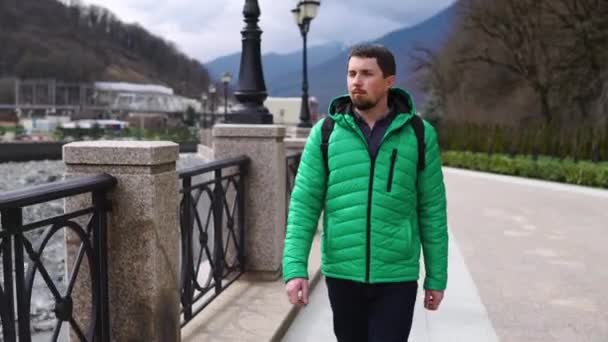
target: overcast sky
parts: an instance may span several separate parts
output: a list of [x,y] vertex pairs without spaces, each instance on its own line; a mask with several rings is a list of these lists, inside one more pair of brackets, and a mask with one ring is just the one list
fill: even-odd
[[[175,43],[186,54],[203,62],[209,61],[221,56],[241,51],[241,37],[240,32],[244,25],[242,13],[245,0],[84,0],[85,4],[95,4],[109,9],[125,23],[137,22],[151,32]],[[348,44],[359,41],[377,38],[393,30],[418,23],[450,5],[454,0],[322,0],[317,18],[312,21],[308,44],[313,45],[336,41]],[[259,25],[263,31],[262,38],[262,53],[272,52],[285,53],[301,48],[302,42],[299,31],[292,18],[290,10],[297,5],[298,0],[259,0],[261,16]]]

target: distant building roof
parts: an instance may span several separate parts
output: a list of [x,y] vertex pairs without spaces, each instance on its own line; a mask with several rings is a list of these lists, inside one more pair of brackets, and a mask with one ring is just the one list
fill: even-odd
[[[286,102],[301,103],[302,99],[301,97],[267,97],[266,101],[271,102],[277,103],[281,102],[285,103]],[[318,102],[317,98],[313,96],[309,96],[309,103],[318,103]]]
[[61,124],[61,127],[68,129],[80,128],[89,129],[93,128],[96,125],[101,128],[124,128],[129,126],[128,122],[116,120],[107,120],[79,120],[65,123]]
[[174,94],[173,89],[161,85],[147,84],[139,84],[120,82],[95,82],[94,85],[96,89],[101,90],[123,92],[146,93],[173,95]]

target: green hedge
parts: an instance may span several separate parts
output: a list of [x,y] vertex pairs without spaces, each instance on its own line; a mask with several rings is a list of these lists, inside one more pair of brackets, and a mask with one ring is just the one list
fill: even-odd
[[436,128],[442,150],[457,151],[468,151],[494,154],[494,153],[514,155],[530,155],[549,156],[563,159],[568,157],[581,160],[600,161],[608,161],[608,119],[604,123],[582,122],[573,121],[567,122],[555,122],[551,124],[535,123],[523,124],[518,127],[512,126],[488,125],[473,123],[449,121],[440,121]]
[[4,135],[7,132],[12,132],[18,135],[21,134],[25,133],[25,129],[21,126],[0,126],[0,135]]
[[81,128],[67,129],[63,128],[59,128],[54,131],[54,136],[56,140],[63,140],[70,137],[76,140],[80,140],[84,137],[89,137],[93,139],[134,138],[140,140],[159,140],[172,141],[178,143],[199,141],[198,133],[195,129],[186,127],[176,127],[164,130],[151,130],[147,129],[143,130],[136,128],[128,128],[123,131],[115,131],[109,130],[105,131],[100,128],[87,129]]
[[519,176],[573,184],[583,185],[604,188],[608,188],[608,162],[596,163],[585,161],[580,161],[576,162],[571,159],[560,160],[556,158],[544,157],[538,157],[536,160],[530,156],[516,156],[512,157],[502,154],[494,154],[452,151],[447,151],[442,153],[443,165],[448,166],[509,175]]

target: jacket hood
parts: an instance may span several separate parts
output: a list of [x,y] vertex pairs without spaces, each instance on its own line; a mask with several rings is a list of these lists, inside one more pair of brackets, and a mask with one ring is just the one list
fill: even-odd
[[[414,103],[410,94],[406,91],[400,88],[391,88],[389,92],[388,101],[390,107],[398,114],[415,114],[416,112]],[[352,107],[352,101],[349,95],[346,94],[335,98],[331,101],[328,112],[330,117],[334,120],[340,120],[340,117],[346,115],[351,115],[354,113]]]

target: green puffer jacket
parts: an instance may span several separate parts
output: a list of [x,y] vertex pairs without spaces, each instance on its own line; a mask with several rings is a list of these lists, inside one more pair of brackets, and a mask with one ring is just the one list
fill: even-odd
[[295,278],[308,278],[307,262],[313,238],[322,208],[324,212],[322,244],[322,271],[326,276],[368,283],[375,283],[418,280],[419,276],[420,246],[424,254],[426,275],[424,289],[444,290],[447,282],[447,260],[448,244],[445,191],[439,150],[435,129],[425,121],[426,167],[421,171],[417,170],[418,153],[416,136],[409,121],[416,112],[410,95],[401,89],[391,89],[389,103],[398,114],[388,128],[381,143],[375,160],[371,159],[365,139],[352,114],[345,113],[351,104],[348,95],[334,99],[330,107],[330,115],[336,123],[329,141],[328,153],[329,177],[326,170],[320,147],[322,120],[312,128],[303,152],[290,202],[283,260],[283,276],[285,281]]

